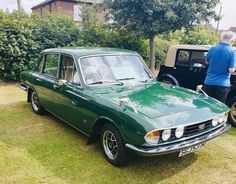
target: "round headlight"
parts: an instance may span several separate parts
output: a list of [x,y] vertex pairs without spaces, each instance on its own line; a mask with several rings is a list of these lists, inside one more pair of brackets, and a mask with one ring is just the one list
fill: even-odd
[[184,127],[177,127],[175,131],[175,134],[176,138],[179,138],[183,136],[184,132]]
[[218,124],[219,120],[219,118],[214,118],[212,121],[212,125],[215,126]]
[[162,139],[163,141],[167,141],[171,136],[171,130],[169,129],[167,129],[163,131],[162,134]]
[[147,143],[151,145],[157,145],[160,137],[160,132],[158,131],[153,131],[148,133],[147,133],[144,138]]

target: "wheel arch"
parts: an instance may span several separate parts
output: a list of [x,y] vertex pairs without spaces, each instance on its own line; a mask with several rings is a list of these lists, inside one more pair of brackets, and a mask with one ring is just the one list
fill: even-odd
[[121,135],[121,133],[116,123],[116,122],[109,118],[104,116],[100,116],[100,117],[96,119],[94,123],[91,131],[90,136],[88,140],[87,144],[89,144],[94,142],[99,138],[101,130],[102,130],[103,125],[107,124],[108,123],[112,124],[118,131]]
[[234,97],[236,97],[236,88],[235,88],[231,90],[230,91],[227,98],[226,104],[229,105],[230,100]]
[[173,81],[177,87],[178,85],[179,87],[179,82],[178,81],[173,75],[165,73],[165,75],[164,73],[161,77],[160,75],[159,81],[160,81],[164,78],[170,78],[172,81],[173,79]]
[[30,87],[29,86],[27,93],[27,102],[30,103],[31,101],[31,94],[33,91],[34,90]]

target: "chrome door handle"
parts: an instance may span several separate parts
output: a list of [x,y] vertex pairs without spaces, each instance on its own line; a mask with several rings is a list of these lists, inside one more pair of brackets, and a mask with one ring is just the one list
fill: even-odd
[[71,102],[73,105],[77,105],[77,101],[76,100],[72,100],[71,98]]
[[35,79],[40,82],[42,81],[42,80],[38,78]]
[[59,88],[59,86],[55,85],[53,85],[53,89]]

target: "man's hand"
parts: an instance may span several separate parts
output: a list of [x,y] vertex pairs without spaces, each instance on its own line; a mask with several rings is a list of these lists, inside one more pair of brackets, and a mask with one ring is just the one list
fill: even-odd
[[231,74],[235,72],[235,68],[229,68],[228,71],[229,69],[229,73],[231,73]]

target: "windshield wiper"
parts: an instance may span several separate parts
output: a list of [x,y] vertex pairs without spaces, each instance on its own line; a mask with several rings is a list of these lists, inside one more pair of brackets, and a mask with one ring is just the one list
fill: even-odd
[[123,78],[115,80],[117,81],[130,80],[136,79],[134,78],[128,77],[130,78]]
[[146,79],[144,80],[140,80],[139,82],[147,83],[149,81]]
[[123,85],[123,82],[114,81],[110,80],[97,80],[99,81],[95,81],[87,84],[90,85],[102,84],[109,83],[113,83],[117,85]]

